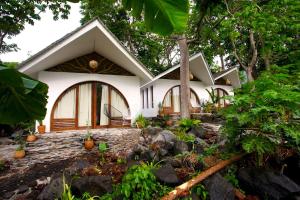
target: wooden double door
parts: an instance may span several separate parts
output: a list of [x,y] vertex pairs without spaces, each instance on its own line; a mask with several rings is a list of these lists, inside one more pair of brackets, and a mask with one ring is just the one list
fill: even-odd
[[[56,101],[52,110],[51,117],[51,131],[56,131],[77,129],[94,128],[110,127],[112,126],[110,118],[107,116],[123,117],[130,114],[129,107],[127,102],[123,95],[115,88],[108,84],[100,82],[84,82],[73,86],[64,91]],[[119,111],[118,113],[110,109],[112,107]]]

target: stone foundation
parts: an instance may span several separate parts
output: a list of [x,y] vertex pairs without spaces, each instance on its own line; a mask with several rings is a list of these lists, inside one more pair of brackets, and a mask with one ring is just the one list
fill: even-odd
[[[75,157],[83,154],[88,152],[83,146],[83,140],[87,130],[77,130],[75,131],[66,131],[58,133],[54,132],[43,134],[42,135],[38,134],[38,140],[34,142],[26,144],[26,157],[22,159],[17,160],[13,158],[15,150],[17,146],[16,144],[9,144],[11,145],[4,144],[0,145],[0,159],[8,160],[11,163],[9,172],[5,173],[0,179],[6,177],[15,172],[21,173],[25,171],[36,164],[41,163],[47,163],[53,161],[57,161]],[[97,145],[99,142],[106,142],[109,147],[109,151],[117,153],[127,153],[134,145],[138,143],[140,135],[140,129],[124,128],[111,128],[109,129],[96,129],[90,130]],[[97,146],[91,151],[97,151]]]

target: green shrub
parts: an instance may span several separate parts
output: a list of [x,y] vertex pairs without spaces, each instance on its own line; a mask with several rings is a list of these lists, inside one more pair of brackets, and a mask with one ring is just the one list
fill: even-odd
[[201,121],[200,120],[192,119],[191,119],[184,118],[179,121],[179,126],[182,130],[186,131],[192,128],[192,127],[196,127],[200,125]]
[[193,192],[199,196],[201,200],[206,200],[208,195],[208,191],[206,190],[205,186],[201,184],[197,184],[196,186],[192,188],[192,192]]
[[224,177],[224,178],[236,188],[240,188],[239,186],[239,182],[236,176],[237,170],[236,166],[233,165],[231,166],[227,169],[227,171]]
[[194,143],[195,141],[195,136],[191,134],[187,134],[185,131],[181,130],[179,130],[175,131],[175,133],[176,137],[177,135],[177,139],[185,142],[189,142]]
[[219,102],[220,98],[215,92],[213,88],[210,89],[212,90],[205,89],[208,93],[210,97],[211,103],[216,104]]
[[143,128],[147,127],[150,123],[149,124],[149,120],[148,120],[141,114],[140,114],[136,117],[135,122],[139,124],[140,127],[138,128]]
[[153,199],[157,199],[164,194],[169,191],[169,187],[163,186],[156,180],[156,178],[152,172],[153,169],[155,169],[155,166],[151,164],[147,164],[143,163],[141,165],[137,165],[133,166],[127,171],[122,180],[122,182],[119,186],[117,190],[117,194],[121,194],[123,197],[123,199],[138,200],[143,199],[148,200]]
[[232,105],[221,111],[222,115],[226,118],[226,122],[223,128],[223,133],[227,135],[229,141],[233,146],[240,147],[247,152],[256,152],[258,164],[262,164],[262,159],[265,154],[272,153],[278,145],[285,145],[299,150],[300,138],[300,125],[299,121],[300,107],[300,86],[299,81],[300,75],[299,70],[294,70],[287,67],[273,67],[272,71],[263,72],[255,81],[245,84],[241,89],[237,90],[233,100]]

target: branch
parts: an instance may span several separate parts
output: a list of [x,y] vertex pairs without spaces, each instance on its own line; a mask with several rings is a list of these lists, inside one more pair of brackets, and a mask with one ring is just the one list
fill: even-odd
[[224,0],[224,2],[226,6],[227,11],[232,17],[233,15],[230,10],[229,7],[227,0]]
[[237,50],[235,44],[233,40],[231,40],[231,44],[232,42],[234,52],[233,52],[235,57],[236,57],[237,60],[241,67],[245,70],[247,70],[247,69],[246,65],[243,64],[240,58],[237,53]]
[[236,155],[227,160],[222,161],[210,168],[202,172],[194,178],[184,183],[177,187],[172,191],[168,194],[163,197],[162,200],[173,200],[181,196],[191,189],[191,188],[207,178],[208,177],[227,166],[234,162],[239,160],[244,156],[247,154],[239,154],[241,155]]
[[9,32],[4,32],[3,35],[0,31],[0,36],[1,34],[0,39],[0,48],[1,50],[4,43],[4,39],[5,37],[8,33]]

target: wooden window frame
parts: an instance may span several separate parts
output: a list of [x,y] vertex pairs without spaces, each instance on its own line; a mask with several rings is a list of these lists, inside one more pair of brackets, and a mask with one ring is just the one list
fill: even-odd
[[142,103],[142,107],[144,110],[144,90],[141,90]]
[[151,99],[151,107],[154,108],[154,104],[153,91],[153,86],[150,87]]
[[[162,107],[164,104],[164,103],[166,96],[168,93],[169,91],[171,94],[171,107],[163,107],[163,111],[164,110],[166,111],[165,114],[178,114],[181,112],[174,112],[173,97],[173,90],[175,87],[179,87],[179,96],[181,96],[181,90],[180,85],[176,85],[176,86],[171,87],[166,93],[164,97],[162,103]],[[196,92],[191,88],[190,87],[190,92],[195,94],[196,98],[196,100],[200,105],[200,100]],[[192,107],[191,105],[192,110],[195,110],[200,107]],[[197,110],[200,112],[200,109]],[[180,105],[181,107],[181,102]],[[181,111],[181,108],[180,109]]]
[[[217,96],[220,97],[220,92],[222,91],[223,92],[223,96],[228,96],[229,95],[227,91],[225,89],[221,88],[215,88],[213,89],[217,91]],[[224,99],[220,100],[218,102],[218,107],[221,107],[221,101],[223,101],[223,103],[224,107],[228,106],[226,104],[226,100]]]
[[[96,83],[109,86],[108,87],[108,102],[109,106],[111,103],[111,91],[113,90],[121,96],[125,103],[128,109],[129,109],[129,105],[127,100],[123,94],[116,88],[107,83],[102,82],[98,81],[88,81],[84,82],[81,82],[71,86],[61,93],[53,105],[50,117],[50,131],[57,131],[72,130],[85,129],[88,127],[84,126],[78,126],[79,103],[79,86],[83,84],[91,83],[92,85],[92,92],[91,99],[92,97],[91,106],[91,128],[92,128],[116,127],[111,124],[111,120],[109,120],[108,125],[96,125]],[[76,92],[75,105],[76,105],[75,112],[75,118],[71,118],[69,119],[63,118],[55,119],[54,116],[54,112],[58,104],[58,103],[67,92],[75,88]],[[60,127],[55,127],[55,124],[59,124],[64,122],[68,122],[70,124],[74,124],[74,126],[66,127],[58,128]],[[110,111],[110,106],[109,108],[109,113]]]
[[149,107],[149,91],[147,87],[146,89],[146,104],[147,110]]

